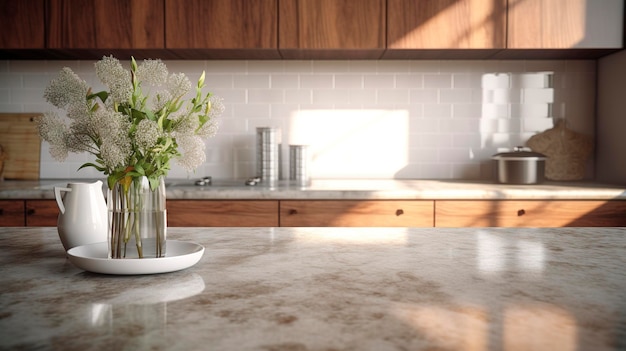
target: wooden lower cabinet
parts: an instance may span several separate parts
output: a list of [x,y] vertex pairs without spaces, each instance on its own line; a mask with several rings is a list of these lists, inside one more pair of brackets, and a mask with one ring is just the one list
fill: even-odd
[[287,227],[418,227],[433,227],[433,201],[423,200],[357,200],[353,201],[343,200],[301,200],[296,201],[280,201],[280,227]]
[[20,200],[0,200],[0,226],[6,227],[13,226],[25,226],[25,220],[24,201]]
[[167,200],[167,219],[169,227],[275,227],[279,225],[278,216],[278,201],[263,200]]
[[435,201],[435,227],[578,227],[617,227],[626,226],[626,201],[556,200],[543,201],[527,200],[482,200],[478,201],[470,200],[449,200],[444,201]]
[[56,200],[26,200],[25,202],[26,226],[35,226],[40,227],[53,226],[57,227],[58,216],[60,212]]

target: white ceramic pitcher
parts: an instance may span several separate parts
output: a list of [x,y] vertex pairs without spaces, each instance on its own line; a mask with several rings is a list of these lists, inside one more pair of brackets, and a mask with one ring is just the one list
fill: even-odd
[[[87,244],[107,241],[108,219],[107,208],[102,188],[102,181],[97,181],[93,183],[68,183],[67,188],[59,187],[54,187],[55,197],[60,211],[57,228],[60,239],[66,251],[73,247],[79,246]],[[61,193],[65,193],[64,198]]]

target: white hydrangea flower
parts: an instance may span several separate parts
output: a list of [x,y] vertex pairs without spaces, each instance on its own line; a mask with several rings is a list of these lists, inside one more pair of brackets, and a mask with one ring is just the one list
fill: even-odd
[[50,155],[56,160],[61,162],[66,159],[69,151],[66,144],[69,134],[69,128],[66,124],[63,118],[62,118],[57,114],[53,112],[47,112],[42,117],[37,120],[37,126],[41,137],[50,144]]
[[44,92],[44,98],[55,107],[61,108],[65,108],[69,105],[78,104],[85,104],[87,92],[90,90],[86,82],[78,77],[69,67],[64,67],[60,72],[57,78],[53,79]]
[[139,148],[144,152],[153,148],[156,144],[159,138],[162,134],[159,129],[158,124],[154,121],[144,119],[138,123],[137,128],[135,132],[135,140]]
[[50,103],[66,112],[66,118],[61,118],[55,113],[46,114],[38,122],[41,137],[50,143],[50,152],[54,158],[60,161],[64,160],[69,152],[87,152],[96,156],[96,163],[87,163],[83,166],[93,166],[106,174],[110,185],[129,174],[134,178],[138,173],[128,173],[134,166],[141,165],[152,185],[159,177],[166,176],[170,166],[170,160],[175,160],[188,171],[192,171],[206,161],[205,146],[202,138],[212,136],[216,133],[220,116],[224,110],[222,99],[202,92],[204,85],[204,72],[195,87],[195,96],[185,101],[184,97],[190,92],[193,86],[184,73],[169,74],[164,63],[159,60],[145,60],[139,65],[132,59],[130,70],[125,69],[114,56],[104,57],[95,64],[96,74],[108,90],[92,94],[89,87],[69,68],[64,68],[45,90],[44,96]]
[[166,66],[161,60],[157,59],[155,60],[147,59],[142,62],[138,67],[136,72],[136,76],[138,80],[144,83],[155,86],[159,86],[166,83],[168,78],[168,71]]
[[176,134],[176,141],[180,148],[181,156],[176,161],[182,168],[190,172],[194,170],[203,163],[205,162],[206,158],[205,149],[204,151],[205,145],[201,137],[194,135],[184,134],[186,135]]
[[178,98],[183,96],[187,94],[191,89],[192,85],[191,83],[184,73],[179,73],[175,74],[171,74],[169,78],[167,84],[168,89],[170,93],[173,98]]
[[112,103],[118,103],[127,102],[132,95],[133,89],[130,72],[124,69],[119,60],[111,56],[106,58],[106,55],[103,59],[95,63],[96,71],[97,75],[101,81],[103,83],[110,88],[109,97]]

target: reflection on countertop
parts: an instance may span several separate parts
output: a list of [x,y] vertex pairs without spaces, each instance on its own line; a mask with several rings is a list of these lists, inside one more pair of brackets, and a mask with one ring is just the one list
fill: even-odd
[[164,274],[137,276],[100,275],[81,271],[66,259],[55,228],[0,228],[1,265],[0,286],[0,349],[127,349],[178,350],[201,349],[232,350],[530,350],[545,351],[622,350],[626,342],[624,323],[626,281],[624,277],[626,228],[172,228],[168,234],[171,239],[196,242],[207,248],[200,262],[185,270]]
[[[274,186],[269,186],[262,183],[252,186],[245,184],[245,179],[237,180],[213,180],[210,185],[201,186],[195,185],[195,179],[166,179],[167,199],[267,199],[348,199],[352,200],[367,199],[539,199],[557,199],[626,200],[626,186],[603,184],[591,182],[547,182],[535,185],[515,185],[497,184],[487,181],[442,180],[360,179],[325,179],[313,180],[306,188],[289,181],[280,181]],[[34,181],[17,181],[7,180],[0,182],[0,199],[54,199],[53,190],[55,186],[64,187],[70,182],[94,182],[89,179],[62,180],[57,179]]]

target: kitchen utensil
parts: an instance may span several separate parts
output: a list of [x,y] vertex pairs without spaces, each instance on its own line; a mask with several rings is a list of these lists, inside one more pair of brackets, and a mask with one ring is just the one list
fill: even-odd
[[[57,228],[60,239],[66,251],[74,247],[93,243],[106,242],[108,235],[108,217],[107,208],[102,189],[103,182],[99,180],[93,183],[68,183],[67,188],[59,187],[54,187],[54,193],[60,212],[58,217]],[[65,196],[61,195],[65,192]]]
[[546,156],[540,153],[534,152],[521,146],[517,146],[512,152],[504,152],[493,155],[492,158],[495,162],[495,176],[496,182],[506,184],[536,184],[544,182],[545,162]]

